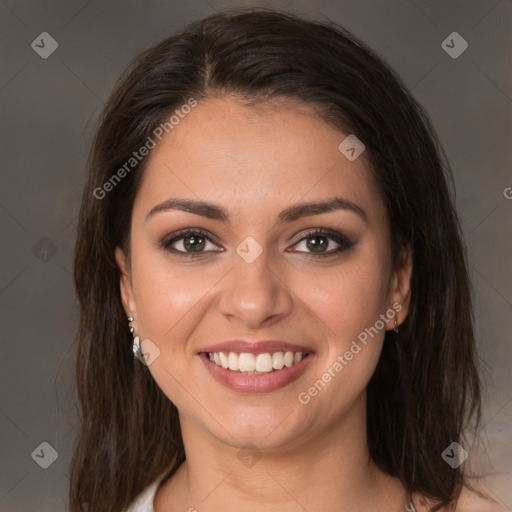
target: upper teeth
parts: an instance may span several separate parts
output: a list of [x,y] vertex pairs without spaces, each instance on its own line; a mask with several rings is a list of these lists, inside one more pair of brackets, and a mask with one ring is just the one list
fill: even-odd
[[282,369],[284,366],[289,367],[300,362],[307,353],[287,351],[287,352],[262,353],[258,354],[247,353],[221,352],[208,352],[209,359],[217,365],[233,371],[256,373],[264,373]]

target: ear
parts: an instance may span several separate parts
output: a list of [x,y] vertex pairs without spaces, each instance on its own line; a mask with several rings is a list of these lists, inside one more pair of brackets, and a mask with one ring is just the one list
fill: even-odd
[[397,326],[404,322],[408,314],[411,296],[411,279],[413,267],[412,252],[410,245],[401,249],[398,256],[396,267],[393,272],[390,282],[390,307],[393,303],[392,309],[396,310],[396,316],[392,320],[390,329],[394,329],[394,321],[396,317]]
[[136,310],[136,306],[131,279],[131,273],[127,259],[123,251],[120,247],[116,247],[115,252],[115,258],[121,273],[120,286],[120,291],[122,303],[127,317],[137,318]]

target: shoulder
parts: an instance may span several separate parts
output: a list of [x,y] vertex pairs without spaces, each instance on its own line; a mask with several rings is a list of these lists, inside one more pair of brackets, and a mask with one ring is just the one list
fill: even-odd
[[485,477],[477,478],[468,478],[467,482],[469,486],[465,485],[462,490],[458,500],[455,512],[506,512],[511,511],[506,494],[510,494],[510,486],[512,482],[512,475],[507,475],[489,475]]
[[[510,490],[512,482],[512,474],[500,474],[498,475],[490,475],[480,478],[466,478],[466,483],[463,487],[454,508],[450,509],[444,508],[439,512],[512,512],[512,508],[506,504],[511,502]],[[428,512],[433,505],[431,501],[424,496],[417,495],[415,499],[416,512]]]

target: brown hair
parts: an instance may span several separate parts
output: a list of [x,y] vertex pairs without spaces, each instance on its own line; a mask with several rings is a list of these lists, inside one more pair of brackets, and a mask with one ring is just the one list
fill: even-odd
[[319,117],[341,131],[355,134],[364,144],[387,209],[392,234],[390,242],[396,256],[398,247],[410,245],[413,257],[412,294],[409,314],[396,338],[387,331],[381,358],[367,389],[368,440],[371,456],[382,470],[400,479],[409,494],[419,493],[434,501],[433,512],[456,502],[464,482],[463,466],[453,469],[440,456],[453,441],[463,445],[474,418],[477,431],[481,420],[481,397],[474,336],[472,298],[463,239],[454,206],[453,181],[448,161],[426,114],[395,73],[379,56],[344,28],[332,22],[309,20],[270,9],[252,8],[215,14],[196,22],[141,54],[128,68],[104,108],[91,153],[88,173],[80,213],[74,264],[74,280],[80,306],[79,340],[76,369],[81,428],[73,454],[70,490],[70,511],[120,512],[169,465],[175,470],[185,459],[177,409],[155,383],[147,367],[135,358],[119,291],[120,273],[113,256],[116,245],[129,250],[129,231],[132,206],[147,158],[99,200],[96,193],[174,110],[193,98],[197,100],[229,94],[252,104],[276,98],[291,98],[315,107]]

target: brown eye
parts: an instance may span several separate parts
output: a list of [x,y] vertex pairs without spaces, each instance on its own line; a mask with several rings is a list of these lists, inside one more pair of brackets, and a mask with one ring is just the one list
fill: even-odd
[[[296,247],[302,243],[305,250],[296,251],[298,250],[291,251],[293,252],[305,252],[309,255],[315,257],[325,257],[335,255],[351,247],[355,244],[347,238],[344,234],[323,229],[320,229],[309,233],[293,246]],[[337,247],[331,248],[333,240]]]
[[178,240],[183,240],[183,245],[187,251],[190,250],[196,252],[203,250],[206,244],[206,238],[201,235],[189,235],[182,237]]
[[194,257],[209,251],[206,250],[209,243],[213,246],[211,249],[215,250],[216,244],[206,233],[201,230],[192,230],[188,229],[174,234],[169,238],[164,239],[160,244],[162,248],[179,256],[190,256]]

